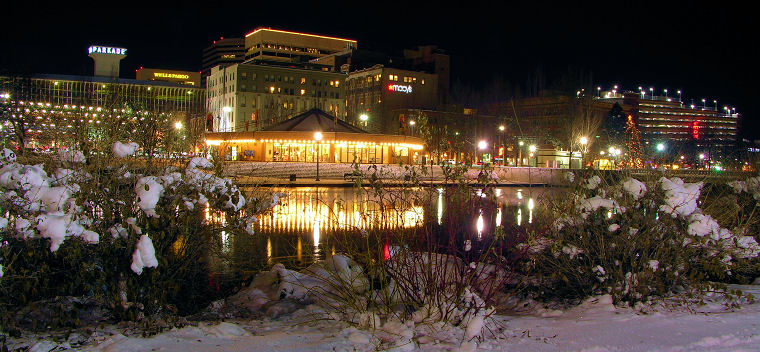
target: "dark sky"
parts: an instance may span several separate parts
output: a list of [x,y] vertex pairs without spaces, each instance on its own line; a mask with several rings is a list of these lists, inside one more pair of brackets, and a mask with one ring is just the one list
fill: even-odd
[[87,46],[97,44],[128,48],[128,57],[122,61],[122,78],[134,78],[134,70],[140,67],[200,70],[201,51],[216,38],[241,36],[256,27],[267,27],[356,39],[360,48],[395,49],[433,44],[447,51],[452,60],[452,82],[458,81],[478,87],[499,76],[515,84],[524,85],[527,77],[540,67],[549,81],[573,67],[592,71],[595,82],[606,88],[616,83],[626,89],[635,90],[641,85],[671,92],[682,89],[685,101],[718,100],[719,106],[734,106],[743,116],[743,134],[751,138],[760,138],[755,88],[758,76],[757,21],[749,8],[717,2],[707,6],[615,1],[560,5],[531,1],[526,4],[482,4],[459,1],[458,6],[446,7],[440,2],[411,6],[411,1],[398,3],[377,1],[347,3],[313,2],[309,5],[283,1],[215,2],[203,1],[204,5],[190,5],[188,0],[168,3],[120,1],[115,8],[95,8],[71,2],[48,4],[31,1],[4,4],[0,46],[0,71],[70,74],[92,74],[92,62],[86,55]]

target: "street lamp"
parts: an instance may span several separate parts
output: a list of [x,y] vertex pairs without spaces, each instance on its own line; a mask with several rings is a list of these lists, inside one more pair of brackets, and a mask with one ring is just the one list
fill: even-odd
[[678,90],[677,92],[679,96],[679,102],[682,102],[682,94],[681,90]]
[[658,143],[656,146],[657,151],[661,151],[660,152],[664,151],[665,147],[664,143]]
[[505,157],[506,153],[504,151],[503,135],[506,128],[503,124],[499,126],[499,131],[501,132],[499,135],[499,144],[498,144],[501,149],[498,149],[503,152],[501,153],[497,153],[497,155],[501,156],[502,161],[501,162],[502,166],[506,165],[505,164]]
[[580,168],[583,168],[585,160],[585,155],[586,147],[588,143],[588,138],[585,136],[581,136],[583,137],[580,137],[579,141],[582,147],[581,154],[581,163]]
[[[482,140],[478,142],[477,146],[481,153],[487,149],[488,147],[488,143],[484,140]],[[483,161],[483,159],[481,156],[481,161]]]
[[367,114],[361,114],[359,117],[360,119],[363,123],[365,128],[366,128],[368,119],[369,118]]
[[412,121],[409,121],[409,125],[411,126],[411,136],[413,136],[414,132],[414,127],[416,123],[414,120],[410,120]]
[[[532,154],[531,156],[536,153],[536,146],[534,145],[530,145],[529,148],[530,153]],[[536,155],[536,165],[537,163],[537,153]],[[530,164],[529,165],[530,167]]]
[[524,145],[524,143],[521,139],[518,143],[519,147],[518,149],[519,153],[519,162],[518,166],[523,166],[522,155],[522,148]]
[[182,127],[182,122],[179,121],[174,124],[175,129],[179,130],[182,129],[183,125]]
[[320,143],[323,137],[322,133],[318,131],[314,133],[314,140],[316,140],[317,150],[318,151],[317,156],[317,160],[316,177],[315,181],[320,181],[319,174],[319,163],[321,151],[321,145]]
[[651,87],[648,89],[650,90],[650,94],[651,98],[649,99],[654,99],[655,95],[654,97],[654,89],[655,88]]
[[225,116],[223,117],[221,122],[224,123],[220,127],[221,132],[227,132],[229,115],[232,110],[232,108],[228,106],[226,106],[222,108],[222,109],[225,114]]

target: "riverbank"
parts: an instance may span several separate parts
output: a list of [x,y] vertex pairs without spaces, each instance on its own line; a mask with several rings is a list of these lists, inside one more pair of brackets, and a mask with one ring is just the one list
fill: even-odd
[[[356,166],[349,164],[320,164],[318,172],[316,163],[264,162],[227,162],[224,169],[225,175],[234,179],[237,184],[249,186],[253,185],[283,187],[296,186],[322,186],[349,187],[355,184],[360,175],[363,180],[368,180],[374,175],[386,185],[397,186],[406,185],[415,180],[420,184],[430,186],[440,186],[456,183],[460,180],[447,180],[444,168],[437,165],[385,165],[363,164]],[[489,185],[505,187],[516,186],[562,186],[566,184],[565,174],[569,171],[575,173],[609,173],[623,177],[628,175],[641,179],[653,179],[678,177],[687,182],[725,182],[751,177],[753,173],[733,172],[721,172],[698,170],[576,170],[536,167],[513,167],[491,166],[487,170]],[[476,186],[483,184],[478,181],[482,166],[473,166],[463,175],[464,181]]]

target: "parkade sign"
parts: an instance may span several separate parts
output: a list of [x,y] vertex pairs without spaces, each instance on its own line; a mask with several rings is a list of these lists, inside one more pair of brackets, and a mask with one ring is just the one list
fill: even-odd
[[410,85],[397,85],[393,84],[395,85],[389,85],[388,88],[389,91],[400,92],[408,94],[412,93],[412,86]]
[[109,54],[116,55],[126,55],[126,53],[127,49],[123,48],[108,47],[100,46],[93,46],[95,45],[88,47],[88,54],[95,53]]

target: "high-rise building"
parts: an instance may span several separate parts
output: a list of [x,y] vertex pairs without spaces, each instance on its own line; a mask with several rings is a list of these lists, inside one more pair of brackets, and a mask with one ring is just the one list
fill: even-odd
[[342,120],[346,120],[345,95],[344,83],[346,75],[342,73],[305,68],[260,64],[242,63],[225,67],[219,66],[212,68],[211,73],[207,80],[207,100],[206,109],[213,117],[213,131],[222,132],[247,131],[258,131],[285,120],[295,115],[314,108],[320,109]]
[[212,45],[203,50],[202,61],[202,71],[201,69],[202,80],[201,85],[205,87],[205,80],[210,74],[212,68],[220,65],[224,67],[230,65],[243,62],[245,58],[245,49],[244,44],[245,42],[243,38],[227,38],[221,37],[220,39],[213,41]]
[[245,61],[251,62],[283,62],[294,63],[305,62],[325,56],[352,49],[357,48],[357,41],[349,39],[302,33],[266,28],[259,28],[245,35]]

